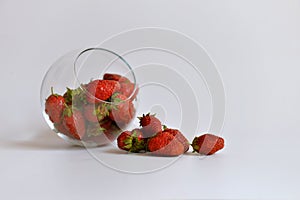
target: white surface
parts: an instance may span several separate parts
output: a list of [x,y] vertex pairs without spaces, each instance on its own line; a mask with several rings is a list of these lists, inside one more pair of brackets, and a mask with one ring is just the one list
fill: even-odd
[[[0,177],[1,199],[132,199],[168,199],[299,199],[300,193],[298,186],[300,184],[299,137],[300,86],[299,82],[300,48],[300,2],[296,0],[288,0],[240,1],[236,0],[194,1],[112,1],[44,1],[23,1],[1,0],[0,5],[0,43],[1,89],[2,93],[0,117],[1,121],[0,132]],[[50,132],[42,117],[39,100],[39,87],[44,74],[50,64],[67,51],[85,46],[91,46],[120,31],[141,26],[158,26],[174,29],[187,34],[205,46],[218,66],[225,84],[227,96],[227,116],[223,134],[226,140],[226,149],[220,153],[205,159],[188,155],[184,156],[168,168],[154,173],[139,175],[131,175],[117,172],[103,166],[91,157],[86,150],[71,147]]]

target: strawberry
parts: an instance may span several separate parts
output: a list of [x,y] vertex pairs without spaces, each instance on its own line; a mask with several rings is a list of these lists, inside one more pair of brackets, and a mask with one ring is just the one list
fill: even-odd
[[122,132],[117,139],[118,145],[119,148],[127,151],[137,153],[143,151],[145,151],[145,141],[143,137],[142,139],[142,133],[140,129],[135,129],[131,131],[132,132],[128,131]]
[[85,134],[85,121],[83,116],[80,111],[75,109],[71,109],[71,107],[66,107],[63,113],[63,117],[62,121],[65,128],[73,137],[80,140]]
[[116,74],[105,73],[103,77],[104,80],[111,80],[118,81],[120,84],[120,90],[117,91],[119,92],[127,97],[130,97],[132,95],[132,100],[136,98],[137,92],[135,92],[135,94],[131,94],[134,92],[135,86],[129,79],[123,76]]
[[58,123],[60,122],[63,111],[64,110],[66,105],[65,104],[65,100],[61,95],[55,94],[53,92],[53,88],[51,88],[51,92],[52,94],[46,99],[45,106],[45,111],[48,115],[50,120],[54,123]]
[[159,119],[154,116],[156,115],[150,115],[150,113],[147,114],[137,118],[140,120],[140,126],[142,126],[143,135],[145,138],[150,137],[156,134],[157,133],[162,131],[162,125]]
[[116,122],[119,127],[121,127],[124,125],[128,124],[133,118],[135,114],[135,111],[133,103],[130,101],[126,100],[127,98],[126,96],[118,93],[116,93],[112,96],[111,101],[112,101],[111,110],[109,117]]
[[103,80],[110,80],[119,81],[120,80],[122,76],[118,74],[105,73],[103,76]]
[[102,128],[103,128],[104,132],[106,132],[110,130],[112,128],[113,122],[109,117],[104,118],[100,123],[99,123]]
[[184,153],[184,147],[181,142],[178,141],[177,138],[170,133],[165,131],[166,132],[160,132],[158,133],[153,137],[149,139],[148,138],[147,146],[147,150],[153,153],[153,155],[164,156],[178,156]]
[[173,135],[184,147],[184,152],[187,152],[189,149],[189,145],[190,145],[188,140],[186,138],[180,131],[176,129],[172,129],[165,127],[164,126],[164,131],[162,132],[167,132]]
[[[131,95],[135,96],[137,95],[133,94],[135,86],[133,83],[129,82],[128,83],[126,82],[127,83],[122,83],[121,84],[120,83],[121,87],[119,91],[119,92],[127,97],[127,98],[131,96]],[[131,98],[133,99],[136,97]]]
[[64,126],[62,123],[54,123],[54,126],[56,130],[56,132],[61,133],[65,135],[70,136],[69,132],[68,131]]
[[127,78],[124,76],[120,76],[122,75],[116,74],[107,73],[103,75],[103,80],[112,80],[116,81],[120,83],[131,83],[131,81]]
[[54,126],[56,130],[57,133],[65,134],[64,135],[74,139],[77,139],[73,136],[75,135],[70,134],[69,132],[65,127],[63,123],[55,123]]
[[192,146],[194,150],[194,152],[197,152],[201,154],[207,155],[211,155],[224,148],[224,139],[220,137],[210,134],[204,134],[204,135],[197,137],[195,137],[192,143]]
[[89,103],[101,102],[101,100],[104,101],[109,99],[116,90],[117,92],[120,88],[120,84],[116,81],[112,80],[93,80],[95,81],[91,81],[86,87],[87,91],[88,92],[86,96]]
[[132,143],[131,134],[133,134],[129,131],[125,131],[123,132],[118,136],[117,141],[118,147],[123,150],[128,151],[131,149],[131,141]]
[[84,112],[84,116],[87,121],[92,122],[97,122],[102,120],[107,116],[109,115],[109,112],[106,104],[104,103],[102,103],[98,105],[94,104],[88,104],[83,107]]

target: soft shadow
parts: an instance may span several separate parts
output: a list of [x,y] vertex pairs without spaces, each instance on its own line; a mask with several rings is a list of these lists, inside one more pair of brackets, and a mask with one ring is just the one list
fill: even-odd
[[184,155],[191,156],[202,156],[200,154],[191,152],[185,152]]
[[25,140],[15,140],[3,141],[4,143],[5,148],[13,149],[32,150],[83,150],[86,148],[82,147],[73,145],[66,142],[52,131],[50,130],[43,130],[38,133],[32,137]]
[[125,155],[140,156],[148,156],[147,153],[132,153],[118,149],[114,148],[110,149],[109,149],[102,151],[109,154]]
[[144,152],[136,153],[132,153],[117,149],[113,148],[115,149],[109,149],[102,151],[109,154],[125,155],[134,156],[150,157],[177,157],[175,156],[161,156],[153,154],[150,152]]
[[115,154],[122,155],[120,154],[126,155],[130,154],[128,152],[117,149],[113,148],[115,149],[108,149],[103,152],[111,154]]

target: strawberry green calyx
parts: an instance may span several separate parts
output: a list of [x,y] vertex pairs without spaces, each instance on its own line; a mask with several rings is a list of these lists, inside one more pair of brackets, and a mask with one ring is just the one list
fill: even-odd
[[139,135],[139,131],[135,129],[132,131],[132,136],[134,137],[138,137]]
[[144,150],[145,147],[144,140],[140,140],[139,138],[134,135],[130,135],[132,136],[128,136],[124,141],[125,145],[124,147],[130,152],[135,153],[141,152],[139,151]]
[[65,108],[62,114],[63,118],[65,116],[71,117],[75,111],[77,111],[79,110],[75,107],[71,105],[65,105]]
[[130,152],[137,153],[143,151],[145,151],[145,144],[144,140],[138,140],[137,138],[133,138],[133,144],[130,150]]
[[118,92],[116,92],[111,96],[110,101],[114,104],[110,104],[109,107],[109,109],[112,110],[112,109],[114,110],[118,110],[118,105],[122,103],[123,101],[124,103],[124,100],[120,98],[119,97],[120,93]]
[[150,115],[150,113],[145,114],[147,115],[143,114],[142,116],[138,117],[136,117],[140,120],[141,120],[145,117]]
[[67,90],[64,95],[65,100],[68,105],[72,105],[71,104],[78,107],[82,106],[82,105],[87,103],[85,94],[84,93],[81,87],[85,87],[84,86],[83,84],[82,86],[75,89],[71,89],[67,87]]
[[143,137],[142,139],[142,134],[140,130],[139,129],[135,129],[132,131],[128,131],[122,132],[119,136],[117,140],[118,142],[118,147],[123,150],[125,150],[132,153],[137,153],[143,151],[145,151],[145,146],[146,142],[145,141]]
[[66,107],[63,112],[63,116],[66,116],[71,117],[73,113],[73,112],[70,106],[66,106]]
[[140,125],[141,127],[143,123],[151,123],[149,122],[151,118],[156,116],[156,113],[152,114],[148,113],[145,115],[144,113],[141,117],[137,117],[140,121]]
[[112,102],[112,104],[107,104],[107,106],[106,106],[110,112],[112,110],[117,110],[117,105],[115,105],[115,100],[119,94],[119,92],[116,92],[112,94],[112,96],[107,100],[110,102]]
[[54,93],[54,90],[53,85],[50,90],[51,91],[51,95],[57,97],[61,96],[60,95],[56,93]]
[[120,93],[119,92],[115,92],[111,97],[110,99],[112,103],[116,97],[117,99],[117,97]]
[[151,117],[149,116],[155,117],[156,115],[156,113],[152,114],[150,112],[145,115],[144,113],[141,117],[136,117],[140,120],[141,120],[146,117]]
[[95,137],[100,135],[103,134],[106,129],[102,127],[98,127],[100,128],[90,129],[88,129],[87,132],[87,136],[89,137],[93,137],[94,136]]
[[123,100],[119,98],[116,98],[112,101],[116,104],[119,104],[123,102]]
[[107,104],[103,104],[105,103],[101,104],[94,110],[93,114],[96,116],[97,116],[98,120],[100,121],[104,119],[105,117],[109,116],[109,107],[108,109],[109,105]]
[[163,131],[169,128],[165,125],[162,125],[162,129]]
[[130,151],[131,152],[137,153],[138,152],[145,150],[145,146],[146,147],[144,138],[142,138],[142,135],[140,131],[138,130],[133,130],[132,133],[131,138],[132,136],[132,143],[131,141],[132,145]]
[[124,142],[125,146],[123,147],[129,150],[130,151],[131,151],[133,144],[133,137],[129,136],[124,140]]
[[73,90],[67,87],[66,89],[67,89],[66,93],[64,95],[67,105],[68,104],[72,103]]
[[191,145],[193,149],[193,153],[198,152],[199,152],[200,148],[200,146],[198,144],[198,138],[200,137],[195,137],[193,140],[193,141]]

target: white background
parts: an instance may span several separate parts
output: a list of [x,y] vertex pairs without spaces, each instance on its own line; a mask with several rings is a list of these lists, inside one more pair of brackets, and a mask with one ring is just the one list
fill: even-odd
[[[300,195],[300,163],[299,159],[300,131],[299,125],[300,99],[299,69],[300,65],[300,0],[254,0],[250,1],[236,0],[187,0],[117,1],[113,0],[105,1],[39,1],[30,0],[26,1],[0,0],[0,86],[1,90],[0,107],[0,199],[201,199],[298,199]],[[226,140],[226,148],[220,153],[203,160],[195,156],[184,156],[171,166],[158,172],[140,175],[133,175],[117,172],[103,166],[93,159],[85,149],[71,147],[50,131],[42,117],[39,99],[40,84],[47,69],[59,56],[73,49],[96,45],[108,37],[121,31],[144,26],[164,27],[180,31],[192,37],[206,48],[216,63],[224,80],[227,96],[227,116],[223,134]]]

